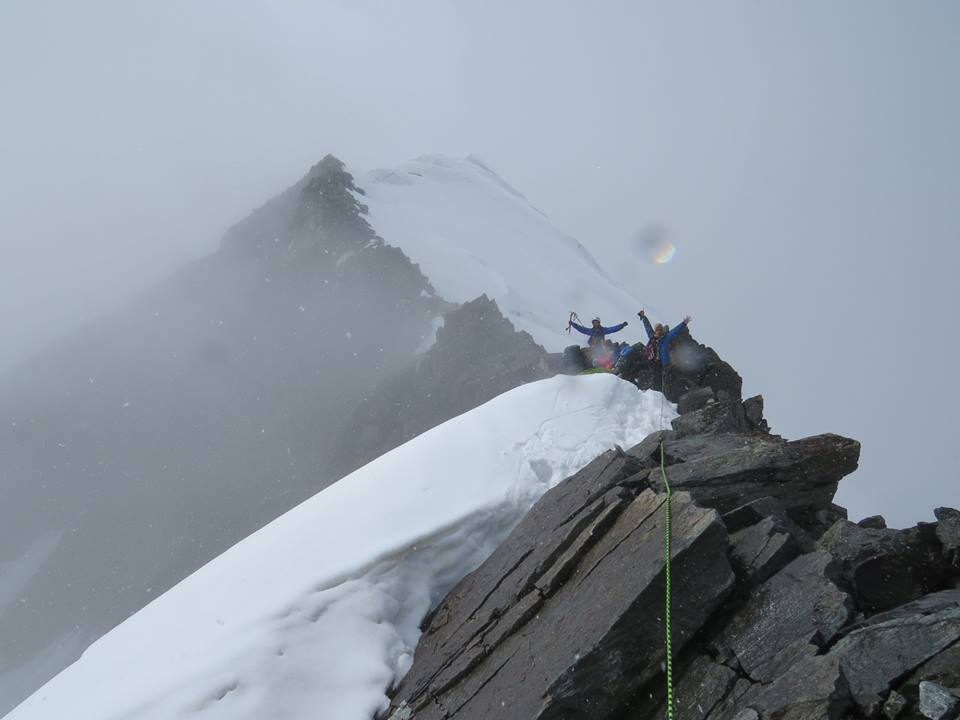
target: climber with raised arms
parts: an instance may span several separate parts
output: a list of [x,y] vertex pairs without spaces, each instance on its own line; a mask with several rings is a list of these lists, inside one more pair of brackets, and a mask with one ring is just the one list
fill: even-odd
[[603,345],[606,335],[615,333],[621,330],[629,324],[625,321],[615,326],[604,327],[598,317],[593,318],[591,327],[589,328],[581,325],[574,321],[576,317],[576,313],[572,313],[568,324],[568,328],[573,328],[581,333],[589,336],[588,343],[591,347]]
[[669,367],[671,362],[669,349],[671,344],[688,324],[692,318],[687,316],[675,327],[671,329],[667,326],[658,323],[653,328],[643,309],[636,314],[642,319],[648,338],[648,342],[644,349],[644,356],[648,361],[658,362],[665,368]]

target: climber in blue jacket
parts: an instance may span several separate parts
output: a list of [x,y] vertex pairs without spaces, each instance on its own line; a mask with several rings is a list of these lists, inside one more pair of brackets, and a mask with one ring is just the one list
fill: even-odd
[[672,330],[659,323],[653,328],[643,309],[637,314],[642,320],[648,336],[648,342],[644,350],[644,358],[654,362],[659,361],[665,369],[671,364],[669,346],[692,319],[689,315]]
[[606,335],[615,333],[621,330],[629,324],[626,321],[614,326],[608,327],[602,326],[600,319],[595,317],[592,321],[592,327],[588,328],[581,325],[573,321],[574,314],[572,313],[568,326],[573,328],[582,333],[589,336],[588,345],[592,347],[603,344]]

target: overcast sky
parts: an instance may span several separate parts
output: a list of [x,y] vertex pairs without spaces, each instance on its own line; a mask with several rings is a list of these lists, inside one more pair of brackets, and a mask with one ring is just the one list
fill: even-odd
[[[960,2],[842,2],[445,2],[123,0],[99,1],[4,0],[0,5],[0,251],[0,368],[9,365],[163,277],[185,260],[214,250],[225,227],[295,180],[324,153],[335,153],[357,172],[427,153],[478,154],[561,227],[578,237],[624,286],[671,322],[690,312],[696,336],[714,346],[745,375],[747,393],[763,392],[773,428],[790,437],[832,430],[863,441],[862,469],[843,485],[839,498],[856,518],[879,511],[898,525],[930,518],[934,505],[960,505],[955,419],[957,406],[955,309],[960,213]],[[650,222],[660,225],[679,249],[671,265],[653,266],[638,254],[630,238]],[[558,323],[573,308],[557,307]]]

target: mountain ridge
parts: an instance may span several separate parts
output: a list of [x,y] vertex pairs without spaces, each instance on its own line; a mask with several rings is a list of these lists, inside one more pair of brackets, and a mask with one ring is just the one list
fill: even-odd
[[[389,223],[375,216],[378,206],[340,160],[329,154],[310,167],[304,176],[229,228],[217,253],[192,262],[134,301],[0,377],[0,478],[7,489],[0,513],[0,565],[31,572],[28,578],[0,580],[0,592],[17,596],[0,617],[5,646],[0,657],[0,712],[73,659],[91,641],[226,548],[407,435],[383,445],[379,436],[351,436],[348,462],[341,439],[362,398],[385,392],[419,362],[440,318],[484,293],[445,298],[406,250]],[[453,191],[428,177],[434,195],[396,198],[392,208],[408,204],[399,232],[416,238],[433,230],[431,216],[456,210],[465,219],[481,207],[500,233],[550,244],[557,235],[545,218],[491,179],[491,172],[468,160],[448,161],[469,171]],[[463,401],[442,402],[444,392],[454,396],[461,379],[455,364],[431,398],[414,398],[420,431],[468,409]],[[529,295],[512,293],[508,284],[501,295],[515,312],[503,330],[492,308],[477,328],[483,334],[497,326],[504,360],[527,345],[510,330]],[[488,370],[473,376],[471,402],[482,402],[510,387],[489,347]],[[462,356],[479,356],[481,347],[458,335]],[[559,285],[573,255],[549,270]],[[459,293],[456,265],[442,280]],[[497,254],[485,257],[487,271],[507,277],[497,271]],[[459,240],[456,224],[444,237],[449,249]],[[41,558],[38,542],[59,537]],[[554,334],[562,342],[563,308]]]

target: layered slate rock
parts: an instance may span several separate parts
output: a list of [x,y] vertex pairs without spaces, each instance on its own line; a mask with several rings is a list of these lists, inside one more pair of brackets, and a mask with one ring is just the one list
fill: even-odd
[[[689,664],[681,663],[677,674],[675,720],[739,720],[748,716],[756,720],[771,718],[801,720],[838,720],[850,706],[850,693],[838,659],[821,653],[815,645],[808,644],[792,656],[793,663],[788,665],[786,671],[778,673],[768,682],[754,682],[729,664],[737,665],[733,658],[725,664],[706,655],[700,655]],[[659,705],[642,702],[643,694],[653,695],[655,688],[645,688],[636,704],[639,711],[622,716],[622,720],[650,720],[666,717],[666,708],[662,698]]]
[[960,511],[952,508],[943,507],[935,509],[934,513],[938,521],[936,529],[936,535],[942,545],[943,553],[951,570],[955,574],[960,574]]
[[879,529],[886,529],[887,527],[886,521],[884,517],[880,515],[875,515],[864,518],[856,523],[860,528]]
[[842,520],[835,523],[818,541],[818,545],[837,558],[841,565],[845,584],[854,590],[859,606],[866,612],[876,612],[896,607],[937,589],[942,583],[941,550],[935,535],[929,528],[919,527],[903,530],[869,527]]
[[[511,717],[572,720],[599,717],[614,711],[626,696],[660,673],[664,655],[664,496],[640,485],[636,460],[621,453],[610,453],[548,493],[488,561],[454,588],[426,625],[414,665],[397,692],[389,717],[426,719]],[[695,506],[687,494],[677,493],[673,501],[673,630],[675,647],[679,649],[698,631],[729,592],[735,578],[726,557],[726,532],[716,512]]]
[[835,561],[828,553],[820,551],[803,555],[789,564],[751,595],[744,608],[731,619],[717,643],[720,653],[731,657],[746,676],[753,682],[769,683],[824,645],[832,641],[851,616],[853,607],[847,594],[838,588],[835,581],[839,574]]
[[[675,712],[678,720],[704,720],[734,688],[741,676],[736,671],[715,661],[708,655],[698,655],[679,677],[675,692],[676,698]],[[657,712],[664,714],[664,708],[660,708]]]
[[716,402],[716,392],[710,387],[697,387],[687,392],[677,400],[677,412],[682,415],[700,410],[713,403]]
[[[759,587],[750,589],[735,605],[709,622],[701,646],[708,652],[690,660],[681,657],[677,669],[677,693],[688,693],[695,702],[680,700],[676,707],[676,720],[735,720],[748,710],[759,718],[838,719],[850,705],[850,693],[839,658],[828,654],[829,646],[841,635],[853,612],[852,599],[836,584],[840,571],[832,556],[822,551],[801,555]],[[662,698],[659,707],[649,707],[626,717],[630,720],[651,720],[665,716],[666,710]]]
[[[766,497],[773,507],[786,513],[805,530],[817,525],[817,512],[829,510],[840,479],[857,468],[860,443],[831,433],[790,442],[761,432],[712,435],[675,433],[664,436],[664,449],[672,487],[689,492],[699,504],[716,509],[724,515],[754,500]],[[659,458],[659,444],[645,441],[629,451],[642,459]],[[658,490],[662,484],[657,468],[648,473],[649,483]]]
[[808,535],[782,512],[774,512],[755,523],[734,533],[730,537],[731,558],[738,573],[743,579],[758,583],[764,581],[798,556],[813,549],[813,544]]
[[952,690],[960,696],[960,642],[956,642],[933,656],[911,673],[907,680],[897,686],[897,693],[913,701],[918,701],[919,684],[923,681],[931,681]]
[[[759,718],[776,718],[780,720],[835,720],[841,717],[849,705],[849,692],[841,669],[837,660],[829,656],[819,656],[811,653],[768,685],[754,685],[736,699],[734,707],[748,708],[757,714]],[[711,720],[724,720],[728,717],[737,718],[736,714],[717,713]]]
[[935,593],[896,609],[872,617],[853,629],[832,648],[830,654],[838,659],[849,684],[853,699],[864,712],[871,714],[882,704],[883,696],[896,680],[960,639],[960,590],[949,590]]
[[[708,403],[698,408],[690,406],[686,412],[672,422],[672,426],[677,438],[696,435],[707,435],[723,433],[740,433],[767,432],[768,428],[763,417],[763,396],[756,396],[743,401],[736,400]],[[690,391],[685,398],[699,391]]]

